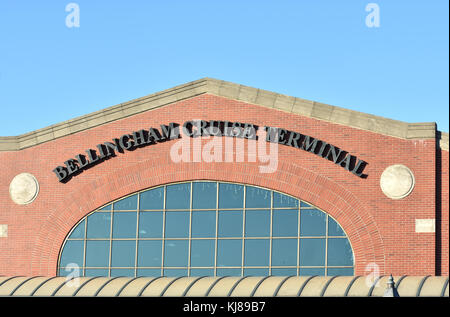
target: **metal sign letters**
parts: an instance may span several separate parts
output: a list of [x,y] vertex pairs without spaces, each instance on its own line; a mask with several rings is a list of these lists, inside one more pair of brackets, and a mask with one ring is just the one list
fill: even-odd
[[[113,139],[113,142],[107,142],[97,145],[95,149],[90,149],[64,162],[64,166],[58,166],[53,171],[60,182],[65,183],[83,171],[109,159],[117,154],[135,150],[135,149],[180,138],[184,135],[193,138],[204,136],[230,137],[243,138],[257,141],[258,137],[256,133],[259,127],[253,124],[224,121],[214,121],[194,120],[185,122],[181,128],[183,133],[181,133],[179,124],[160,125],[160,129],[154,128],[136,131],[129,134],[125,134],[118,138]],[[283,145],[306,151],[328,160],[361,178],[368,177],[363,172],[367,163],[329,143],[306,135],[280,128],[265,126],[266,136],[266,141]]]

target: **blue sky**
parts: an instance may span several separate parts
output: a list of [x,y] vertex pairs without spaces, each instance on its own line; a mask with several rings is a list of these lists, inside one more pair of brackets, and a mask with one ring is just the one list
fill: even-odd
[[[407,122],[437,122],[439,130],[449,132],[449,25],[447,0],[373,0],[369,1],[351,0],[278,0],[207,0],[138,0],[116,1],[92,0],[63,1],[1,0],[0,8],[0,136],[19,135],[203,77],[212,77],[288,95],[316,101]],[[80,7],[80,28],[66,27],[66,5],[73,2]],[[366,4],[375,2],[380,8],[380,27],[366,27]]]

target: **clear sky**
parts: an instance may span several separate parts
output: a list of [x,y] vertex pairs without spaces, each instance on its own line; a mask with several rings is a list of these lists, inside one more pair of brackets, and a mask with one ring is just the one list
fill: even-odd
[[[86,0],[65,1],[0,0],[0,136],[19,135],[204,77],[210,77],[407,122],[437,122],[439,130],[449,132],[449,0],[269,0],[128,0],[124,1]],[[365,10],[369,3],[377,3],[379,10],[379,27],[367,27],[366,16],[374,17],[375,9]],[[74,22],[72,9],[66,12],[66,6],[73,2],[79,6],[79,27],[68,28],[65,21]]]

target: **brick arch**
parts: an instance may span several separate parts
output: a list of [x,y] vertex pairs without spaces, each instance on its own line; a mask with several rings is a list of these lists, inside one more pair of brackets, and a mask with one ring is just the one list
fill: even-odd
[[375,263],[379,266],[381,275],[388,270],[385,266],[385,254],[383,242],[375,221],[359,200],[350,192],[335,182],[315,172],[304,168],[291,162],[285,161],[279,163],[277,171],[271,174],[260,173],[256,163],[184,163],[174,164],[166,157],[154,157],[131,166],[127,166],[108,174],[102,176],[66,195],[55,209],[51,210],[48,217],[37,234],[31,262],[31,275],[55,276],[59,254],[62,245],[68,233],[78,222],[90,212],[110,202],[132,193],[156,186],[174,182],[202,179],[240,183],[259,186],[289,194],[312,204],[328,213],[340,224],[346,233],[352,246],[355,258],[355,275],[363,275],[366,265],[370,263]]

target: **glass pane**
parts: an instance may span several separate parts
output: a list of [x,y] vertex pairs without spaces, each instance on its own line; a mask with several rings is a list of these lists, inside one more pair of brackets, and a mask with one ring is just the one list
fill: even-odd
[[150,277],[157,277],[161,276],[161,269],[138,269],[137,272],[137,276]]
[[353,255],[351,247],[348,239],[344,238],[328,238],[328,266],[353,266]]
[[164,276],[170,277],[174,277],[187,276],[188,269],[164,269]]
[[[217,263],[216,276],[241,276],[244,259],[244,276],[297,276],[297,265],[302,266],[299,275],[325,275],[325,265],[329,266],[326,272],[329,276],[341,275],[349,276],[354,274],[354,261],[351,246],[341,226],[331,217],[307,203],[283,194],[260,188],[235,184],[219,183],[219,208],[239,210],[216,210],[217,198],[217,182],[200,181],[196,182],[168,185],[145,191],[107,205],[98,211],[91,214],[73,228],[62,250],[58,271],[59,275],[66,276],[78,266],[83,276],[83,259],[85,255],[85,276],[107,276],[110,263],[113,268],[110,276],[134,276],[134,266],[138,265],[137,276],[160,276],[162,263],[165,276],[186,276],[189,270],[190,276],[214,276],[215,259]],[[136,253],[136,226],[139,220],[138,237],[160,240],[139,240]],[[192,220],[190,211],[174,211],[180,209],[190,209],[191,185],[192,189]],[[328,238],[328,254],[326,258],[326,239],[325,234],[336,238]],[[130,212],[137,209],[139,200],[140,210],[159,210],[155,211]],[[171,211],[164,213],[164,200]],[[77,264],[68,271],[64,269],[71,263]],[[243,216],[244,196],[245,200],[245,221],[245,229]],[[219,240],[215,241],[217,224]],[[245,244],[242,238],[244,228],[246,237]],[[302,208],[299,218],[299,203]],[[163,230],[167,239],[163,241]],[[268,265],[273,266],[269,274]],[[191,269],[187,268],[190,258]],[[271,230],[274,240],[270,240]],[[276,209],[270,210],[271,204]],[[296,238],[300,233],[301,239]]]
[[302,201],[301,202],[300,206],[304,208],[309,208],[313,207],[313,206],[306,202]]
[[100,209],[98,210],[112,210],[112,204],[109,204]]
[[113,238],[136,238],[136,232],[137,212],[123,212],[119,213],[113,213]]
[[219,225],[218,231],[219,229],[218,236],[221,237],[242,237],[243,217],[241,209],[240,211],[219,211],[219,222],[218,227]]
[[139,217],[139,238],[162,238],[163,220],[163,212],[140,212]]
[[235,184],[219,183],[219,208],[243,208],[244,202],[243,203],[244,195],[244,186]]
[[164,187],[160,187],[155,189],[150,190],[140,193],[140,203],[139,201],[140,206],[140,210],[162,210],[164,207]]
[[325,274],[325,269],[323,268],[300,268],[299,271],[299,275],[302,276],[324,276]]
[[270,210],[246,210],[245,227],[245,235],[248,237],[268,237],[270,234]]
[[269,264],[270,241],[267,239],[263,239],[253,240],[245,239],[245,246],[244,255],[245,253],[244,262],[244,266],[268,266]]
[[107,277],[109,273],[109,270],[107,269],[86,269],[85,272],[85,276],[90,277],[100,276]]
[[[60,268],[58,271],[58,273],[59,271],[58,276],[62,276],[64,277],[70,275],[68,274],[72,274],[73,270],[71,269],[67,269],[67,272],[64,268]],[[81,274],[78,274],[78,276],[81,276]]]
[[83,276],[83,268],[77,265],[72,265],[69,263],[65,268],[61,268],[60,271],[60,275],[63,276],[68,276],[69,274],[73,277]]
[[111,277],[134,277],[134,269],[111,269]]
[[260,276],[260,277],[264,276],[268,276],[269,269],[267,268],[251,268],[245,269],[244,267],[244,276]]
[[317,238],[318,239],[313,238],[309,239],[300,239],[300,251],[299,260],[300,266],[325,266],[325,239]]
[[297,243],[298,243],[297,239],[274,239],[272,242],[272,266],[297,266]]
[[214,276],[214,269],[191,269],[190,272],[190,276],[198,276],[196,277],[205,276]]
[[69,265],[70,263],[74,263],[80,267],[84,266],[83,265],[84,247],[84,241],[67,241],[64,246],[63,251],[61,256],[60,265],[61,267],[65,267]]
[[270,208],[271,206],[271,192],[268,190],[250,186],[246,186],[246,208]]
[[216,211],[192,211],[192,237],[196,238],[205,237],[215,237],[216,229]]
[[135,262],[136,244],[135,240],[131,241],[116,241],[112,240],[112,261],[111,266],[116,267],[135,267]]
[[110,238],[111,218],[111,213],[96,212],[87,217],[87,238]]
[[235,268],[218,268],[217,271],[217,276],[241,276],[241,269]]
[[139,240],[138,243],[138,267],[156,267],[161,266],[162,252],[162,240]]
[[114,210],[137,210],[137,194],[131,196],[118,201],[113,205]]
[[69,239],[75,239],[84,238],[85,228],[85,220],[83,220],[74,228],[72,232],[68,238]]
[[189,237],[189,226],[190,212],[186,211],[175,211],[173,212],[166,212],[165,227],[165,237],[178,238]]
[[321,211],[315,209],[307,210],[301,210],[300,229],[300,236],[326,236],[326,214]]
[[237,240],[231,239],[229,240],[218,240],[217,262],[217,266],[242,266],[242,240]]
[[328,235],[331,236],[345,236],[345,234],[343,230],[339,224],[331,217],[328,217]]
[[327,271],[327,275],[330,276],[352,276],[354,275],[353,268],[328,268]]
[[282,194],[275,192],[273,192],[273,208],[281,208],[294,207],[298,207],[299,202],[298,199]]
[[278,237],[298,237],[298,210],[273,210],[273,236]]
[[86,241],[86,267],[109,267],[109,255],[110,241]]
[[191,183],[184,183],[182,184],[167,185],[166,190],[166,209],[190,209],[190,189]]
[[295,268],[272,268],[272,272],[271,275],[276,276],[297,276],[297,269]]
[[165,245],[164,265],[171,267],[183,267],[187,266],[188,262],[188,249],[189,245],[187,240],[166,240]]
[[215,252],[215,240],[192,240],[191,245],[191,266],[204,267],[214,266]]
[[192,209],[216,209],[217,184],[214,182],[193,182],[193,198]]

